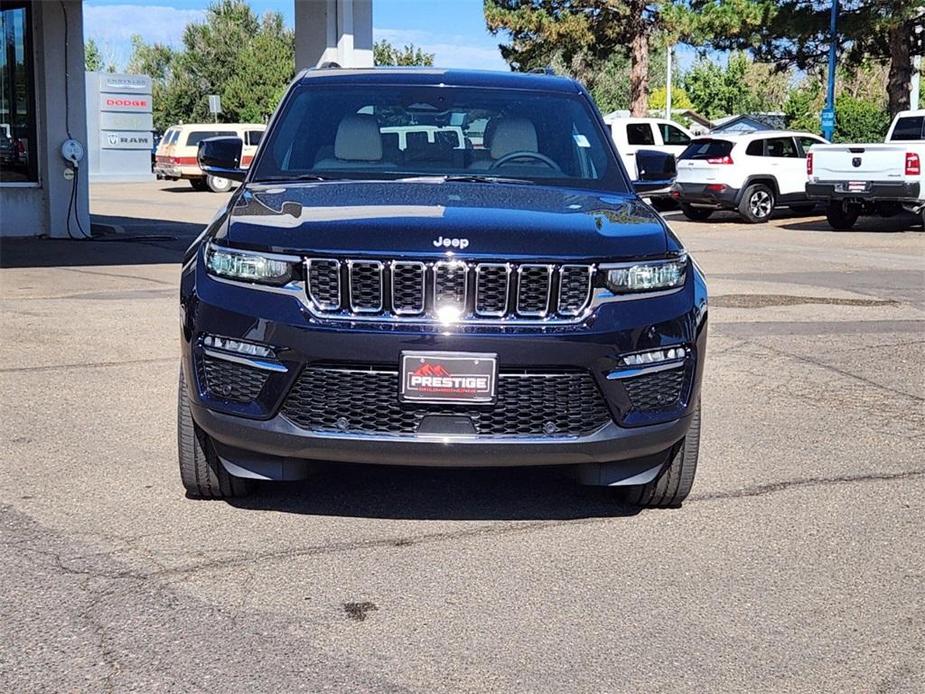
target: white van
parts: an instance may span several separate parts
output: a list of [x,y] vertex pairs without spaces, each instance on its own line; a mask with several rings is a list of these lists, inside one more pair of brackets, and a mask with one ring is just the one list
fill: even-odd
[[187,179],[195,190],[219,192],[228,192],[234,183],[229,179],[213,176],[206,176],[199,167],[197,160],[198,145],[201,140],[219,136],[231,136],[240,138],[243,142],[241,167],[246,169],[253,159],[266,128],[264,124],[186,124],[169,127],[156,150],[154,172],[159,179],[174,180]]

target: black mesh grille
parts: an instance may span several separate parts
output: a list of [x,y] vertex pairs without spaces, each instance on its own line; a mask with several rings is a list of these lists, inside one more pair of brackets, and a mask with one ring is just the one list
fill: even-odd
[[495,264],[481,264],[477,267],[476,276],[476,313],[485,316],[501,316],[506,313],[508,301],[509,269],[507,265]]
[[548,309],[550,285],[550,267],[543,265],[524,265],[520,267],[517,307],[517,312],[522,315],[544,315]]
[[680,397],[685,375],[685,369],[679,368],[624,380],[623,384],[631,401],[633,409],[640,411],[651,411],[663,409],[674,406]]
[[257,398],[267,379],[268,372],[224,360],[206,356],[201,359],[201,372],[204,376],[207,389],[213,395],[222,399],[238,402],[250,402]]
[[424,309],[425,269],[424,263],[414,262],[397,262],[392,265],[392,308],[394,312],[401,315],[422,313]]
[[383,308],[382,287],[382,264],[376,261],[353,261],[349,264],[350,282],[351,306],[354,310],[362,312],[378,312]]
[[463,262],[439,262],[434,265],[434,301],[435,307],[450,306],[464,307],[466,298],[468,267]]
[[558,312],[563,315],[572,316],[580,314],[585,308],[590,298],[590,270],[588,266],[565,265],[560,269],[560,282],[558,308]]
[[341,306],[340,287],[340,264],[337,260],[313,259],[309,265],[308,277],[309,283],[309,294],[316,306],[323,310],[336,310]]
[[583,372],[551,373],[499,374],[496,403],[482,406],[462,405],[429,405],[400,403],[398,399],[399,378],[396,372],[312,367],[303,371],[283,405],[282,414],[298,425],[315,431],[402,434],[415,433],[423,418],[429,415],[452,415],[469,417],[478,435],[550,437],[591,433],[611,419],[597,387],[590,375]]

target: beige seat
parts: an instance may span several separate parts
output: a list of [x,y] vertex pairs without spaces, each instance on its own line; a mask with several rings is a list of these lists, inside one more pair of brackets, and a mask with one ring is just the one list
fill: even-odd
[[516,152],[538,152],[537,137],[535,127],[529,119],[517,117],[499,119],[494,126],[489,144],[490,159],[478,160],[469,165],[469,169],[489,169],[496,161],[509,154]]
[[383,151],[382,138],[376,118],[368,114],[351,114],[344,117],[339,124],[335,139],[334,150],[334,158],[321,159],[314,164],[316,169],[382,168],[393,168],[394,164],[383,160]]

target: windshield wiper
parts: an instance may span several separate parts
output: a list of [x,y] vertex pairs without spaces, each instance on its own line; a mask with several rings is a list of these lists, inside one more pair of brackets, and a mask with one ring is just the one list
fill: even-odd
[[535,182],[529,179],[506,177],[490,175],[471,174],[443,175],[438,175],[430,176],[426,175],[398,178],[399,181],[420,181],[424,182],[436,180],[447,182],[497,183],[524,184],[535,184]]
[[297,175],[280,175],[266,176],[254,180],[253,183],[274,182],[311,181],[323,181],[346,180],[353,180],[351,179],[339,179],[312,174],[299,174]]

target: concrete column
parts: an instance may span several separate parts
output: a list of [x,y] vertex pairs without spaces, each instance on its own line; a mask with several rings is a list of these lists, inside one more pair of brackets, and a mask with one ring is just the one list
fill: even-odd
[[317,66],[324,62],[336,62],[344,67],[369,67],[373,66],[372,0],[295,0],[295,53],[297,70]]
[[[37,20],[34,35],[35,48],[40,55],[36,55],[36,97],[39,118],[37,131],[39,174],[47,199],[47,234],[53,237],[67,238],[68,205],[75,182],[64,177],[69,167],[60,155],[60,146],[68,137],[68,132],[87,149],[87,138],[82,4],[81,0],[71,0],[64,3],[67,13],[67,24],[60,4],[56,2],[38,2],[31,4]],[[89,197],[89,168],[86,154],[77,175],[76,211],[72,208],[70,222],[72,236],[80,236],[77,219],[86,233],[90,234]],[[67,42],[67,63],[65,64],[65,38]]]

